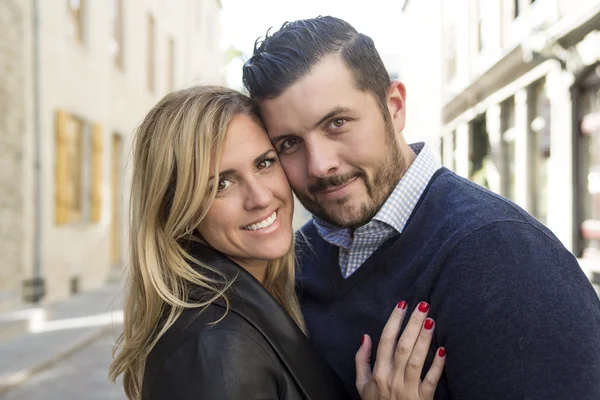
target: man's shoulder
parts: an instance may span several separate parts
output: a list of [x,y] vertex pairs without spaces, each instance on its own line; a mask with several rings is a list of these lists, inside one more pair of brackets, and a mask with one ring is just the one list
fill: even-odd
[[453,172],[444,168],[445,171],[432,181],[430,186],[422,199],[422,205],[427,213],[432,214],[438,213],[446,218],[460,220],[463,226],[465,221],[473,220],[482,225],[505,220],[525,222],[530,222],[534,220],[527,212],[514,202]]
[[297,232],[297,233],[304,234],[308,234],[317,233],[317,229],[313,218],[310,218]]
[[300,229],[295,232],[295,242],[297,250],[302,248],[306,246],[310,246],[316,242],[314,241],[324,241],[320,235],[316,225],[312,218],[304,224]]
[[[415,238],[427,238],[437,245],[444,243],[446,247],[452,247],[480,230],[498,233],[504,232],[517,238],[524,235],[516,235],[517,231],[526,226],[546,237],[552,242],[559,243],[551,231],[517,204],[448,170],[444,170],[430,185],[420,202],[415,213],[411,218],[405,232]],[[491,236],[486,236],[485,240],[492,241],[497,239]],[[485,228],[495,226],[492,230]]]
[[312,218],[304,224],[295,234],[295,251],[299,259],[302,259],[308,256],[316,257],[315,245],[320,243],[327,244],[320,236],[313,219]]

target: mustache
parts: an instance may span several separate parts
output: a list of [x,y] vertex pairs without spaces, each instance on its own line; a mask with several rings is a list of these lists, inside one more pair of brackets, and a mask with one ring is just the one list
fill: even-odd
[[311,194],[314,194],[319,192],[324,191],[332,187],[343,185],[352,179],[358,177],[362,176],[361,172],[355,171],[341,175],[336,175],[324,178],[318,178],[314,184],[309,185],[308,189]]

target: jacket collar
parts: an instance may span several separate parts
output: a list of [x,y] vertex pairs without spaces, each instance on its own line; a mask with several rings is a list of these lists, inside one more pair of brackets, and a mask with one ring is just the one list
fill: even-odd
[[[285,310],[281,306],[251,274],[221,253],[199,242],[193,242],[190,249],[191,253],[200,261],[217,269],[234,282],[226,294],[229,301],[229,312],[234,312],[243,318],[260,332],[276,353],[306,398],[311,399],[325,398],[330,399],[338,399],[347,398],[347,394],[340,380],[330,367],[316,352],[305,335]],[[197,298],[192,293],[191,298]]]

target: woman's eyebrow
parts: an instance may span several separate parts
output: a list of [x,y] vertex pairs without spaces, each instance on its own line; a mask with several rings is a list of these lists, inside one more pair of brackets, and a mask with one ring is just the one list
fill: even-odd
[[[276,151],[273,149],[269,149],[254,159],[254,162],[257,163],[262,160],[270,153]],[[221,171],[219,172],[219,176],[224,175],[232,175],[238,172],[234,169],[229,169],[227,170]],[[214,179],[214,175],[213,175],[208,179],[210,180]]]

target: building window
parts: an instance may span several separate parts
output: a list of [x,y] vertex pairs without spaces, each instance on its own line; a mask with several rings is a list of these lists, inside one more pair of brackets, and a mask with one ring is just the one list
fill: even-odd
[[479,0],[477,3],[477,11],[478,19],[477,24],[478,46],[478,52],[481,52],[485,46],[484,45],[484,34],[483,29],[484,20],[483,22],[484,16],[484,9],[485,5],[483,4],[485,0]]
[[123,69],[124,63],[124,29],[123,6],[123,0],[111,0],[112,33],[111,47],[110,50],[113,57],[113,62],[118,68]]
[[478,19],[477,24],[478,46],[478,52],[482,52],[489,48],[492,43],[493,45],[494,35],[494,30],[498,27],[494,24],[494,20],[499,18],[495,13],[497,12],[493,3],[488,0],[477,0],[477,11]]
[[546,223],[548,210],[548,163],[551,154],[550,129],[550,101],[546,92],[547,91],[545,81],[541,81],[534,85],[532,89],[533,100],[532,109],[532,119],[530,125],[529,155],[530,165],[530,180],[532,184],[531,212],[541,223]]
[[147,86],[150,91],[154,93],[155,87],[155,24],[155,20],[152,15],[148,15],[147,22]]
[[83,160],[83,144],[85,125],[83,121],[70,115],[62,111],[58,111],[56,119],[56,188],[56,195],[55,220],[57,224],[62,224],[81,220],[83,212],[83,171],[84,167]]
[[456,36],[455,21],[449,21],[445,29],[445,33],[444,37],[445,43],[445,68],[446,82],[451,83],[455,79],[457,72],[457,61]]
[[170,92],[175,90],[176,84],[175,79],[176,81],[176,50],[175,41],[172,37],[168,39],[168,64],[167,71],[168,75],[167,77],[168,87],[168,91]]
[[501,104],[501,143],[502,165],[501,173],[502,187],[502,195],[511,200],[515,200],[516,183],[515,164],[515,143],[516,139],[515,118],[515,103],[513,96]]
[[513,18],[517,18],[518,17],[520,12],[519,5],[520,0],[513,0],[514,8]]
[[84,43],[84,22],[85,0],[67,0],[67,7],[69,23],[69,33],[71,37],[73,37],[76,42],[81,44]]
[[55,188],[55,221],[57,225],[85,220],[96,222],[100,220],[102,197],[102,160],[103,146],[102,131],[99,124],[91,124],[64,111],[58,111],[56,117]]

